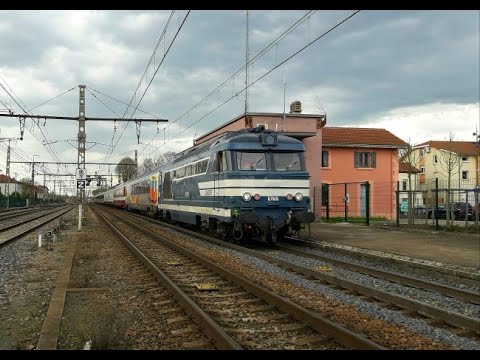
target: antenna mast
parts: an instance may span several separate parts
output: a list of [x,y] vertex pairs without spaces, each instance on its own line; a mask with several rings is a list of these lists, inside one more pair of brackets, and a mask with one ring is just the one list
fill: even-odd
[[283,114],[283,129],[284,133],[286,131],[285,126],[285,121],[286,117],[285,110],[286,103],[285,105],[286,99],[286,85],[285,72],[284,75],[284,79],[283,83],[284,91]]
[[249,10],[246,10],[246,67],[245,65],[246,74],[245,85],[246,83],[245,96],[245,114],[247,114],[248,110],[248,86],[249,68],[249,64],[248,66],[249,60]]

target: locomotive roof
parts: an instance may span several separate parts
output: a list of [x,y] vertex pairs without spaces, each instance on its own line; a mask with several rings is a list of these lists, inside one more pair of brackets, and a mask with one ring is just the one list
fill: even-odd
[[265,149],[268,145],[262,145],[260,141],[261,134],[273,134],[277,135],[278,141],[278,145],[270,147],[277,150],[304,151],[304,144],[299,140],[281,133],[263,129],[254,128],[252,129],[243,129],[236,131],[225,132],[220,135],[200,144],[187,149],[177,154],[172,162],[175,163],[194,156],[203,153],[207,150],[215,148],[222,149],[250,150],[261,149]]

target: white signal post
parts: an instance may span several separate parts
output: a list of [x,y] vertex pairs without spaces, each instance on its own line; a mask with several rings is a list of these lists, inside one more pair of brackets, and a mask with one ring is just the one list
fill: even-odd
[[[86,170],[82,168],[77,168],[76,173],[77,190],[82,193],[84,192],[86,185],[86,180],[87,176],[86,174]],[[78,214],[78,231],[82,230],[81,229],[82,223],[82,202],[79,203]]]

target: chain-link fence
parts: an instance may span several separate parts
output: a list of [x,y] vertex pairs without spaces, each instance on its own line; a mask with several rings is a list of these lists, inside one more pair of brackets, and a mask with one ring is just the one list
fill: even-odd
[[397,224],[423,224],[432,225],[438,228],[440,226],[461,226],[479,229],[480,204],[480,187],[470,184],[466,184],[462,187],[453,188],[447,181],[440,181],[436,179],[426,180],[419,184],[415,184],[414,188],[419,190],[401,190],[399,183],[396,191],[397,197]]
[[369,224],[370,221],[385,220],[394,222],[398,225],[403,224],[421,225],[422,224],[433,225],[437,227],[447,225],[471,227],[478,230],[479,226],[480,204],[480,187],[476,186],[460,188],[451,188],[447,182],[439,181],[435,179],[411,186],[418,190],[401,190],[400,182],[353,182],[326,184],[314,188],[312,208],[317,220],[355,222]]

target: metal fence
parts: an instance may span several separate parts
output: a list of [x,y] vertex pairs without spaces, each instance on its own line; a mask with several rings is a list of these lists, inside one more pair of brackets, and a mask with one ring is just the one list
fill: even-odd
[[[314,193],[312,199],[312,209],[317,220],[335,220],[349,222],[358,222],[367,224],[371,221],[380,220],[386,220],[394,222],[398,225],[403,224],[427,224],[431,225],[476,226],[478,230],[480,207],[479,202],[480,187],[474,186],[470,188],[448,188],[448,183],[434,180],[424,181],[420,184],[414,184],[413,188],[420,189],[415,191],[401,190],[401,182],[351,182],[328,184],[323,184],[314,188]],[[453,210],[452,203],[462,203],[469,204],[464,208],[471,209],[471,214],[464,218]],[[451,209],[449,215],[443,215],[442,210],[447,208]]]
[[430,179],[414,186],[419,189],[414,191],[400,190],[400,184],[398,184],[397,191],[397,226],[401,223],[416,224],[425,224],[437,227],[446,225],[451,226],[461,226],[479,229],[480,204],[480,187],[469,184],[466,185],[470,187],[454,187],[445,181],[439,181],[436,179]]
[[313,205],[313,210],[317,219],[325,219],[327,220],[336,219],[347,222],[349,221],[364,222],[368,224],[370,216],[370,201],[367,200],[370,198],[370,184],[367,182],[351,182],[347,183],[324,184],[314,188]]

